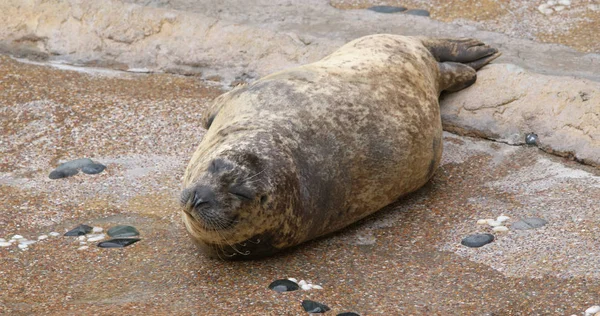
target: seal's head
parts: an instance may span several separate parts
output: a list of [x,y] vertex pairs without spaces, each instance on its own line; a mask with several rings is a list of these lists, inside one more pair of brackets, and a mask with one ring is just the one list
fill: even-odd
[[181,195],[181,200],[186,228],[194,240],[208,256],[226,259],[248,259],[269,255],[279,250],[273,246],[274,240],[273,234],[282,224],[283,217],[276,216],[274,209],[286,207],[271,199],[276,190],[273,177],[274,173],[267,170],[267,162],[253,153],[234,151],[221,152],[216,158],[207,159],[205,163],[196,164],[199,168],[187,173],[191,178],[187,179]]

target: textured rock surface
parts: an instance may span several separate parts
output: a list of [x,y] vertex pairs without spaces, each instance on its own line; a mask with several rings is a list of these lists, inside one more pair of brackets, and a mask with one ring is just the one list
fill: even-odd
[[463,134],[478,136],[515,145],[524,145],[527,133],[538,134],[537,145],[545,151],[573,158],[600,167],[600,83],[592,81],[567,77],[548,76],[531,73],[511,64],[492,64],[479,71],[477,82],[472,86],[458,93],[446,95],[441,102],[442,118],[445,130]]

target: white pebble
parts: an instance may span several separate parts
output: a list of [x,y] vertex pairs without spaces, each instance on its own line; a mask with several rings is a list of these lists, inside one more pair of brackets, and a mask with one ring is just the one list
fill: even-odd
[[489,225],[493,227],[500,226],[502,225],[502,222],[498,221],[492,221],[488,222]]
[[302,286],[307,284],[308,283],[304,280],[302,280],[298,282],[298,285]]
[[6,239],[2,238],[0,238],[0,242],[6,242]]
[[503,222],[511,218],[509,217],[504,215],[500,215],[502,216],[497,217],[496,221],[501,222]]
[[492,230],[496,232],[507,232],[509,229],[505,226],[497,226],[492,229]]
[[99,233],[103,231],[103,228],[101,227],[93,227],[92,232],[97,233]]
[[88,235],[88,237],[87,241],[90,242],[98,241],[103,239],[107,236],[104,234],[90,234],[92,235]]
[[477,221],[477,224],[482,225],[486,225],[488,222],[488,220],[486,219],[481,219]]
[[82,246],[77,249],[78,250],[85,250],[89,248],[89,246]]
[[26,250],[28,249],[28,245],[24,244],[20,244],[19,243],[18,248],[22,250]]
[[38,240],[43,240],[48,238],[48,235],[40,235],[38,238]]
[[86,240],[86,236],[84,235],[80,236],[78,238],[79,241],[85,241]]
[[17,242],[17,240],[15,239],[10,239],[12,240],[7,241],[12,244],[13,243]]
[[87,242],[85,241],[80,241],[80,245],[87,245]]
[[323,288],[319,285],[312,285],[313,290],[314,289],[317,289],[322,290]]
[[14,235],[11,239],[15,240],[25,238],[23,236],[19,235]]
[[594,306],[592,306],[585,310],[585,312],[586,316],[588,316],[588,314],[592,315],[598,312],[600,312],[600,306],[596,305]]
[[555,0],[550,0],[546,2],[548,3],[547,4],[550,6],[556,5],[557,1]]
[[310,290],[312,287],[308,284],[304,284],[300,286],[302,287],[301,288],[304,290]]
[[563,6],[556,6],[552,8],[557,12],[559,12],[565,9],[567,7]]
[[11,245],[12,245],[12,243],[3,241],[4,242],[0,242],[0,247],[7,247]]
[[571,4],[571,0],[558,0],[558,4],[566,6],[570,6]]
[[538,6],[538,10],[542,13],[546,15],[552,14],[554,12],[550,7],[548,4],[540,4],[542,5]]
[[20,246],[21,245],[23,245],[28,246],[34,243],[35,243],[37,242],[33,240],[21,239],[19,241]]
[[55,237],[60,236],[60,233],[56,232],[50,232],[49,235]]
[[287,279],[295,283],[299,283],[298,282],[296,278],[289,278]]

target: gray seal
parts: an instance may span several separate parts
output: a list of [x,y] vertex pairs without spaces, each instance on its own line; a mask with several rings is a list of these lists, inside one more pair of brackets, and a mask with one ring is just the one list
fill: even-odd
[[350,42],[320,61],[269,75],[248,85],[240,86],[216,98],[204,115],[204,126],[207,131],[186,169],[181,197],[184,222],[191,237],[208,256],[226,259],[252,259],[271,255],[281,250],[338,230],[367,216],[424,185],[432,176],[439,165],[442,153],[442,129],[438,99],[442,91],[458,91],[473,84],[476,79],[476,71],[500,55],[497,50],[473,39],[441,39],[381,34],[363,37]]

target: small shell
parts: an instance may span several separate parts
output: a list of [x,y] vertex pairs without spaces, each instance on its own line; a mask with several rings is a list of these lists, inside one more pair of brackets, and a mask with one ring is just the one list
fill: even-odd
[[304,280],[302,280],[298,282],[298,285],[303,286],[303,285],[307,285],[307,282]]
[[510,217],[503,215],[499,216],[498,216],[496,220],[496,221],[501,222],[503,222],[509,219],[510,219]]
[[509,229],[505,226],[497,226],[493,228],[493,231],[498,232],[507,232]]
[[488,222],[489,225],[493,227],[501,226],[502,224],[502,222],[498,221],[492,221]]
[[312,285],[313,290],[314,289],[317,289],[322,290],[323,288],[319,285]]
[[485,219],[479,219],[477,222],[478,225],[485,225],[489,222]]

